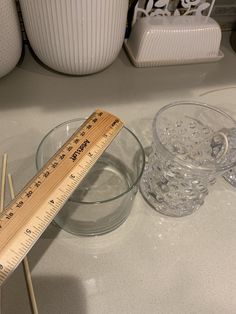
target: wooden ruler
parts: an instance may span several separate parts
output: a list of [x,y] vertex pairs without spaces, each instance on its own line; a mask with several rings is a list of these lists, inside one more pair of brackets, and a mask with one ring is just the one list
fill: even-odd
[[88,172],[121,129],[124,124],[115,116],[102,110],[96,110],[62,147],[33,178],[7,207],[0,216],[0,284],[2,284],[5,280],[15,269],[35,243],[82,180]]

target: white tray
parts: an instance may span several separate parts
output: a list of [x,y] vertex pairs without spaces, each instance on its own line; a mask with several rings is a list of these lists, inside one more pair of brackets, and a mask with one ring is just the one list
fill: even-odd
[[196,59],[185,59],[165,60],[161,60],[151,61],[145,60],[139,61],[134,57],[132,52],[128,45],[127,40],[124,42],[124,46],[131,61],[136,67],[152,67],[170,65],[178,65],[187,64],[204,63],[215,62],[219,61],[224,57],[224,53],[220,50],[218,55],[213,57],[204,57]]

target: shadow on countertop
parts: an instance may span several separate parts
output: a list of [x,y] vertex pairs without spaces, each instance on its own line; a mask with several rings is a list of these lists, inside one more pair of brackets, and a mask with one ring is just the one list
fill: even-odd
[[168,97],[176,94],[181,95],[181,91],[185,91],[182,95],[185,99],[192,97],[193,90],[200,88],[210,89],[214,86],[236,85],[236,77],[232,68],[232,61],[236,60],[236,56],[229,43],[229,36],[224,36],[222,47],[225,57],[219,62],[214,63],[157,67],[151,68],[135,68],[130,62],[123,48],[118,57],[113,64],[103,71],[98,73],[86,76],[69,76],[53,72],[39,64],[33,57],[31,53],[26,49],[24,61],[8,75],[0,79],[0,107],[2,110],[6,109],[40,107],[41,110],[54,112],[72,109],[84,108],[90,106],[96,106],[101,104],[104,106],[128,104],[131,106],[138,102],[147,101],[156,102],[162,96]]
[[[86,297],[84,288],[79,279],[63,275],[62,277],[50,276],[35,276],[33,280],[37,305],[40,314],[87,314],[87,308]],[[16,278],[12,277],[9,281],[7,285],[5,285],[2,291],[2,314],[32,314],[27,292],[27,288],[22,274],[20,274],[20,268],[15,276],[23,278]]]

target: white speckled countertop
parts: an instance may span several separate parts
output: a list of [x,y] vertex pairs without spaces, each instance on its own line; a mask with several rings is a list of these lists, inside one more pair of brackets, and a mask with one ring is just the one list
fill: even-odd
[[[162,216],[149,207],[138,192],[131,214],[123,225],[111,233],[97,237],[75,237],[53,226],[49,227],[28,255],[40,314],[153,314],[211,314],[215,313],[236,314],[236,191],[220,178],[212,187],[204,205],[193,215],[179,219],[170,218]],[[85,77],[68,77],[48,71],[36,62],[27,51],[23,62],[10,74],[0,80],[0,153],[7,151],[10,159],[9,167],[15,179],[16,190],[20,189],[35,172],[35,154],[37,146],[45,133],[61,122],[72,118],[88,116],[97,106],[118,115],[135,131],[145,146],[149,142],[151,121],[156,112],[164,105],[176,100],[194,100],[203,101],[221,108],[236,118],[236,55],[229,46],[227,33],[221,46],[226,58],[218,63],[139,69],[132,67],[123,49],[115,62],[103,72]],[[21,265],[2,288],[2,314],[30,314],[30,309]]]

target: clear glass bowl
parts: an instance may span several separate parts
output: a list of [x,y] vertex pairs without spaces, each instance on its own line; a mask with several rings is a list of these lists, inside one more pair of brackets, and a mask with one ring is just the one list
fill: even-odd
[[[73,234],[86,236],[102,234],[113,230],[123,223],[129,215],[138,186],[145,164],[145,156],[143,148],[139,140],[128,128],[124,127],[96,163],[57,215],[54,220],[56,224],[66,231]],[[86,119],[75,119],[63,123],[57,126],[53,129],[44,137],[39,146],[36,155],[36,164],[38,171],[50,158],[80,126]]]

